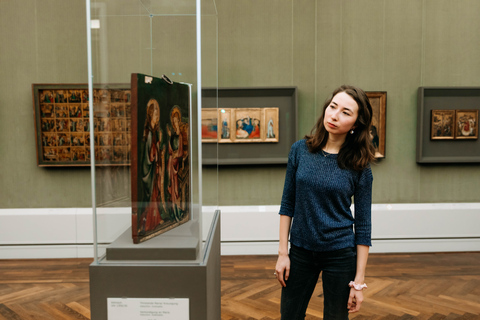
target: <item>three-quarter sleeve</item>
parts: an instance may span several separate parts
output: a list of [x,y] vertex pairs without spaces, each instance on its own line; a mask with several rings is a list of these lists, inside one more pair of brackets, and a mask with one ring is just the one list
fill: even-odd
[[288,156],[288,160],[285,181],[280,210],[279,214],[288,216],[293,217],[294,213],[295,203],[296,179],[297,162],[296,155],[296,143],[291,148]]
[[358,181],[355,187],[354,199],[355,219],[355,239],[356,245],[362,245],[371,246],[371,215],[372,193],[372,189],[373,175],[370,167],[367,167],[360,173]]

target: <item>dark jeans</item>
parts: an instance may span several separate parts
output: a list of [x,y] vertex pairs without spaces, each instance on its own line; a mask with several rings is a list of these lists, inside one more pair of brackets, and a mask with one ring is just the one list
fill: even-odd
[[281,301],[281,320],[296,320],[305,319],[307,307],[318,280],[321,271],[322,273],[322,278],[324,302],[324,320],[340,319],[343,320],[348,319],[348,311],[347,306],[350,289],[348,285],[350,281],[354,280],[356,269],[356,248],[347,248],[329,252],[315,252],[311,251],[291,245],[289,256],[291,265],[290,274],[285,286],[282,290]]

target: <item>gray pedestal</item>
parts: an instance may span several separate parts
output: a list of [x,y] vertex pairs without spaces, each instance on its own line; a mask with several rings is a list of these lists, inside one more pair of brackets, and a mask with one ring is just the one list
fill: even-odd
[[130,227],[119,237],[106,248],[106,259],[109,261],[120,260],[124,261],[139,260],[196,260],[200,247],[200,240],[191,234],[199,234],[193,230],[199,230],[199,226],[198,221],[190,221],[165,233],[138,244],[134,244],[132,240],[132,232]]
[[[94,263],[90,264],[90,286],[91,320],[107,320],[107,298],[189,298],[189,312],[191,320],[221,320],[220,303],[220,213],[218,210],[212,222],[212,227],[206,241],[204,250],[200,250],[201,258],[193,261],[184,260],[178,261],[165,260],[156,262],[142,263],[135,261],[127,262],[122,257],[122,262]],[[123,254],[137,255],[130,252],[132,248],[125,248],[114,246],[114,250],[124,250]],[[180,252],[186,248],[179,247]],[[122,239],[117,244],[122,243]]]

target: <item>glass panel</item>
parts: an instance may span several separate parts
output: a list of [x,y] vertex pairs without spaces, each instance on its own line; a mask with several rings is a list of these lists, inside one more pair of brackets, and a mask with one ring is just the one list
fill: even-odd
[[[201,96],[197,89],[202,82],[211,87],[217,87],[217,15],[214,1],[203,1],[201,9],[201,33],[197,34],[196,0],[167,1],[125,0],[106,1],[91,1],[91,41],[93,142],[95,151],[94,189],[96,209],[96,258],[99,263],[121,263],[125,260],[141,263],[178,263],[178,259],[185,263],[201,263],[203,258],[203,243],[208,236],[209,224],[214,208],[208,208],[213,211],[205,216],[205,226],[202,214],[202,178],[200,118]],[[181,243],[194,248],[188,241],[197,241],[198,249],[193,258],[187,254],[174,261],[140,257],[129,254],[129,250],[154,246],[160,239],[162,249],[168,251]],[[205,169],[209,181],[215,181],[208,185],[209,206],[215,207],[218,202],[216,177],[218,169],[214,164]],[[138,74],[138,91],[131,84],[132,74]],[[133,244],[132,229],[139,237],[140,244]],[[142,75],[155,77],[150,85]],[[197,42],[197,38],[201,38],[201,46]],[[138,214],[132,218],[132,210]]]

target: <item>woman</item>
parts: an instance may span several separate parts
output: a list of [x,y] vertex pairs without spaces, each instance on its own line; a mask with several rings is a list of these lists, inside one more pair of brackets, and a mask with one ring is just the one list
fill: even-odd
[[[280,211],[280,231],[279,254],[275,270],[275,275],[282,286],[281,311],[283,320],[304,319],[309,301],[321,271],[322,277],[324,304],[324,320],[348,319],[348,314],[359,311],[363,298],[365,271],[371,239],[371,191],[373,178],[369,164],[374,160],[374,150],[370,136],[370,130],[372,118],[372,108],[364,91],[356,87],[343,85],[334,91],[331,98],[326,101],[322,113],[310,135],[292,145],[289,155],[285,183]],[[352,195],[355,203],[355,218],[350,211]],[[288,255],[288,241],[289,235],[291,244],[290,252]]]

